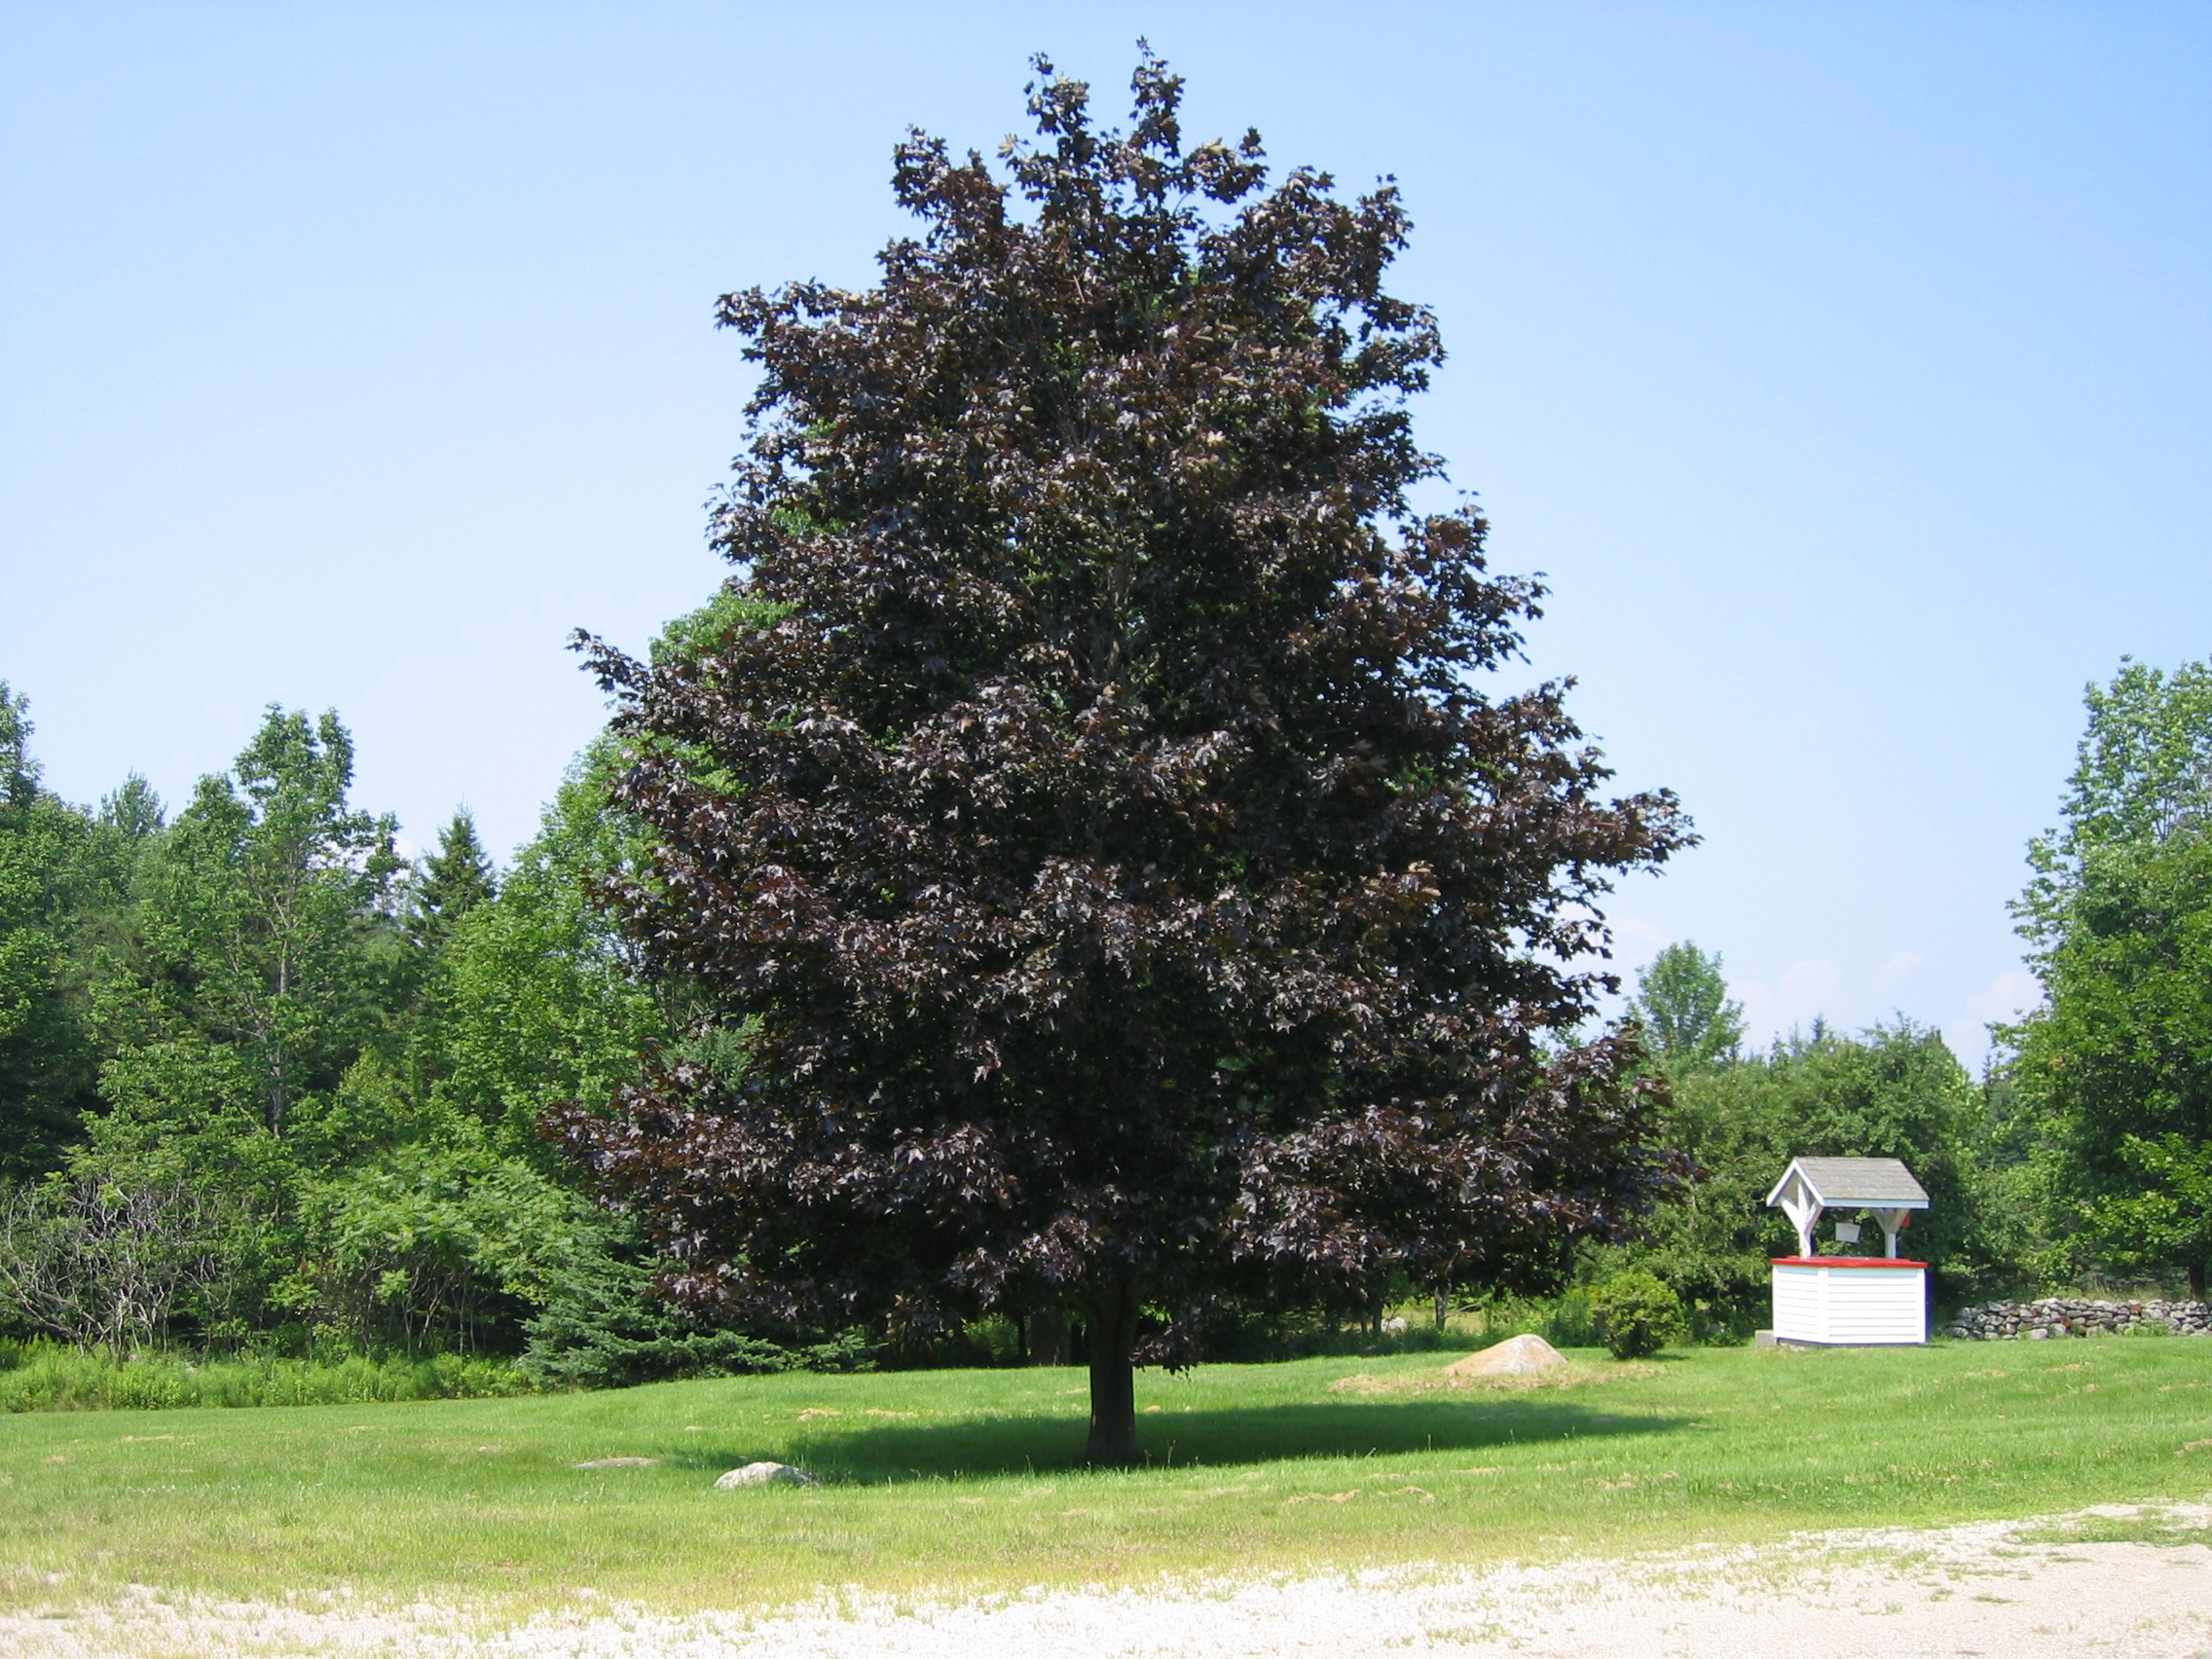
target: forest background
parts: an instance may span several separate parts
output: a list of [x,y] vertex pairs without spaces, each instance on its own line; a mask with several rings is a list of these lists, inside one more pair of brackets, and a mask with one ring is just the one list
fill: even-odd
[[[340,719],[271,708],[228,773],[206,777],[173,815],[135,775],[94,806],[67,804],[42,786],[26,699],[0,692],[0,1317],[10,1334],[125,1354],[155,1349],[317,1360],[473,1358],[440,1386],[598,1385],[768,1368],[1064,1360],[1002,1318],[964,1330],[710,1328],[655,1300],[645,1244],[630,1218],[599,1202],[539,1131],[543,1113],[568,1101],[596,1111],[648,1064],[743,1065],[742,1033],[689,1038],[682,983],[651,983],[593,899],[595,881],[640,869],[647,848],[607,795],[620,757],[605,740],[578,756],[527,844],[499,867],[460,810],[424,859],[395,855],[392,824],[351,801],[352,743]],[[1850,1035],[1820,1025],[1750,1051],[1717,958],[1680,942],[1644,969],[1629,1007],[1671,1091],[1660,1139],[1690,1154],[1704,1174],[1633,1246],[1583,1249],[1547,1306],[1515,1305],[1481,1283],[1446,1287],[1450,1298],[1587,1342],[1590,1289],[1629,1272],[1651,1272],[1680,1298],[1699,1341],[1744,1342],[1764,1312],[1767,1257],[1790,1250],[1789,1229],[1763,1196],[1792,1155],[1901,1157],[1935,1200],[1908,1242],[1936,1265],[1939,1301],[2071,1284],[2203,1290],[2212,1211],[2212,668],[2193,663],[2170,675],[2133,664],[2089,693],[2089,721],[2058,831],[2030,849],[2037,873],[2015,910],[2051,1000],[2001,1039],[1984,1076],[1971,1077],[1936,1032],[1901,1019]],[[1436,1289],[1398,1281],[1346,1306],[1255,1307],[1212,1337],[1213,1357],[1257,1357],[1378,1343],[1386,1309]],[[665,630],[655,654],[680,650],[713,607]]]

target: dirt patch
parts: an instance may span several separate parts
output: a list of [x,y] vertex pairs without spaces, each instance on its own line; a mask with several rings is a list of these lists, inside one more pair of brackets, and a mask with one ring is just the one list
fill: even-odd
[[1640,1362],[1595,1363],[1569,1360],[1563,1368],[1546,1373],[1523,1375],[1454,1375],[1444,1370],[1396,1372],[1382,1375],[1353,1374],[1330,1383],[1330,1391],[1381,1396],[1402,1396],[1446,1393],[1509,1393],[1591,1386],[1613,1382],[1648,1379],[1660,1375],[1661,1367]]

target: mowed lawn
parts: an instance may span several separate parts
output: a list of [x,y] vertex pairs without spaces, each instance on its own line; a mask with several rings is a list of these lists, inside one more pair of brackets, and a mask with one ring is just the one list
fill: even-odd
[[[2025,1516],[2113,1500],[2201,1498],[2212,1480],[2212,1340],[2110,1340],[1813,1352],[1700,1349],[1629,1369],[1584,1354],[1573,1386],[1440,1393],[1387,1391],[1437,1373],[1452,1354],[1203,1368],[1184,1377],[1139,1376],[1148,1470],[1083,1471],[1084,1374],[1059,1370],[760,1377],[526,1399],[330,1407],[20,1415],[0,1419],[0,1558],[7,1604],[18,1610],[97,1601],[127,1583],[264,1599],[297,1591],[461,1602],[511,1612],[597,1596],[677,1609],[778,1605],[844,1586],[903,1596],[1417,1562],[1476,1563],[1774,1537],[1795,1529]],[[758,1457],[797,1462],[825,1476],[822,1488],[716,1492],[716,1474]],[[621,1456],[659,1462],[581,1470],[574,1464]]]

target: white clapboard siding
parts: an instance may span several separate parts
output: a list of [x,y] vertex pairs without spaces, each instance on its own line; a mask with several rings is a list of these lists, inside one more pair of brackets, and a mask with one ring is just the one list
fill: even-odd
[[1926,1342],[1926,1273],[1921,1267],[1828,1267],[1807,1262],[1777,1262],[1773,1266],[1774,1333],[1778,1340],[1827,1345],[1877,1345],[1921,1344]]
[[1826,1328],[1825,1284],[1826,1274],[1819,1269],[1777,1266],[1773,1269],[1773,1327],[1778,1340],[1821,1341]]

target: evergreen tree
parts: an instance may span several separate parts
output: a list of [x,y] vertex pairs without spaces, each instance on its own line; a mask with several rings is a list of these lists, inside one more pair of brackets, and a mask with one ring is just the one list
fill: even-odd
[[458,807],[440,835],[438,848],[424,859],[422,876],[412,884],[408,900],[408,926],[411,939],[421,949],[435,951],[442,948],[459,920],[497,896],[494,864],[482,847],[472,816],[465,807]]

